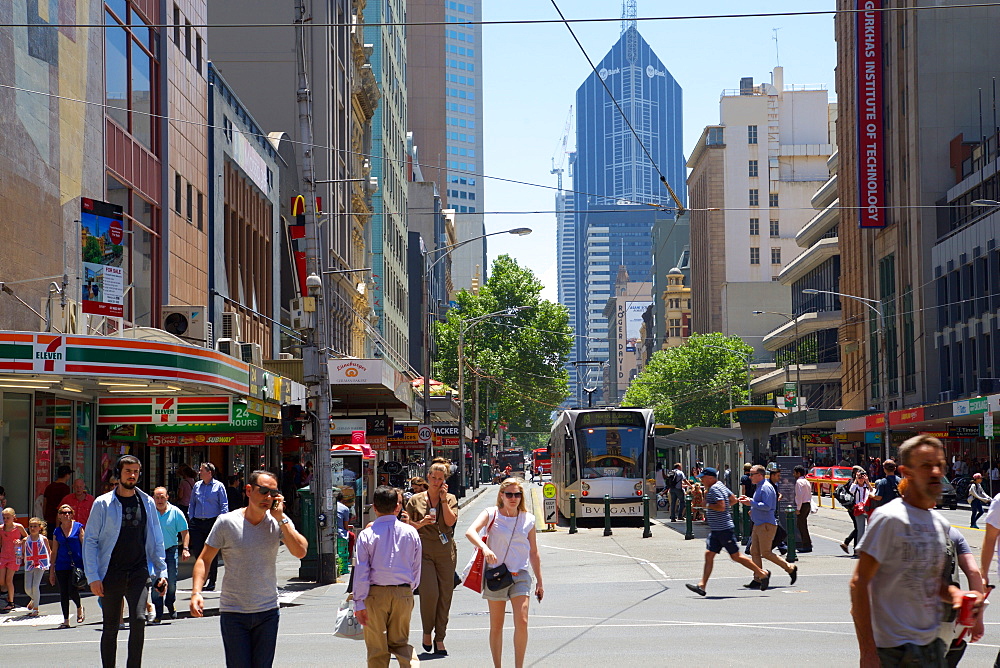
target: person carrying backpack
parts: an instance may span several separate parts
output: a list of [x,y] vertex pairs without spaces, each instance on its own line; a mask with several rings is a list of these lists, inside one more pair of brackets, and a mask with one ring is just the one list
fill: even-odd
[[873,507],[877,508],[886,504],[899,496],[898,491],[899,478],[896,474],[896,465],[893,460],[887,459],[882,465],[885,475],[875,483],[875,488],[872,495]]
[[978,528],[976,523],[980,516],[984,515],[984,505],[989,505],[991,501],[991,497],[986,493],[982,486],[982,475],[979,473],[975,473],[972,479],[972,483],[969,488],[968,502],[971,504],[972,512],[971,520],[970,524],[971,528]]

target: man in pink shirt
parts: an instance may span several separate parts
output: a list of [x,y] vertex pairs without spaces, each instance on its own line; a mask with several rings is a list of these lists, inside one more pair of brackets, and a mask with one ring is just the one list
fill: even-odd
[[75,521],[79,522],[85,527],[95,500],[95,497],[87,492],[86,485],[82,478],[77,478],[73,484],[73,492],[65,496],[59,505],[69,505],[75,510]]
[[420,583],[422,552],[421,542],[416,530],[396,517],[401,509],[400,496],[396,489],[388,486],[379,486],[374,490],[373,504],[377,519],[358,535],[356,545],[357,564],[354,573],[354,597],[357,621],[363,625],[369,668],[384,668],[389,666],[391,654],[395,654],[401,668],[409,668],[416,659],[413,647],[407,642],[414,602],[413,591]]

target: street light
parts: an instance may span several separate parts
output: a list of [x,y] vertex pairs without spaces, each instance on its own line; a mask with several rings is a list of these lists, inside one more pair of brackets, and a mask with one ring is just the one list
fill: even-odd
[[[784,318],[794,326],[795,347],[796,361],[796,390],[795,409],[797,412],[799,405],[799,397],[802,391],[800,372],[801,360],[799,347],[800,343],[798,332],[798,318],[781,312],[755,310],[751,312],[755,316],[766,314],[778,315]],[[786,381],[787,379],[787,365],[786,368]]]
[[[424,315],[423,350],[424,359],[423,370],[424,377],[423,394],[424,411],[423,416],[423,423],[427,425],[431,424],[430,397],[430,332],[432,320],[432,312],[430,306],[431,280],[431,270],[454,250],[469,243],[492,236],[503,234],[510,234],[518,236],[527,236],[533,231],[529,228],[514,228],[480,235],[449,245],[423,252],[424,271],[423,284],[425,313]],[[429,444],[425,450],[425,458],[428,463],[431,458],[431,449]],[[431,259],[434,253],[441,253],[437,258]],[[464,442],[464,437],[460,436],[460,442]]]
[[[465,466],[466,456],[464,432],[465,419],[464,366],[464,337],[466,332],[471,330],[475,324],[490,318],[513,317],[530,306],[520,306],[506,309],[459,322],[458,359],[458,380],[460,415],[459,431],[460,441],[460,479],[464,487],[466,473]],[[478,373],[476,379],[476,409],[474,415],[473,439],[478,438],[479,429],[478,416]],[[476,482],[478,470],[476,464],[478,454],[473,447],[473,481]]]
[[887,346],[887,336],[883,312],[878,306],[878,300],[837,292],[807,288],[802,290],[802,294],[827,294],[855,300],[864,304],[877,315],[878,331],[880,340],[882,369],[882,397],[884,420],[884,460],[890,457],[890,431],[888,394],[889,390]]

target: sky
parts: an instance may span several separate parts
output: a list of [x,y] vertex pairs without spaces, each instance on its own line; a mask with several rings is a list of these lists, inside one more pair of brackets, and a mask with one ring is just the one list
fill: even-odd
[[[577,89],[592,70],[564,23],[483,26],[484,139],[485,211],[490,212],[545,211],[537,214],[486,214],[487,233],[523,226],[533,228],[530,236],[497,235],[487,240],[490,263],[500,254],[510,254],[545,283],[544,298],[556,301],[556,230],[554,210],[556,175],[550,173],[553,159],[568,164],[560,154],[567,117]],[[719,122],[719,96],[724,89],[738,89],[741,77],[753,76],[755,83],[770,82],[774,65],[783,66],[785,84],[826,84],[834,101],[835,46],[832,14],[810,16],[639,21],[638,30],[683,89],[684,156],[688,156],[705,126]],[[701,0],[696,3],[677,0],[638,0],[638,17],[825,11],[834,9],[835,0]],[[530,19],[559,19],[551,0],[484,0],[484,21],[508,21]],[[620,22],[570,24],[590,58],[597,64],[620,37]],[[620,18],[622,0],[555,0],[567,18]],[[487,177],[500,177],[549,187],[512,184]],[[564,173],[564,188],[571,189],[572,181]],[[575,123],[567,147],[573,150]]]

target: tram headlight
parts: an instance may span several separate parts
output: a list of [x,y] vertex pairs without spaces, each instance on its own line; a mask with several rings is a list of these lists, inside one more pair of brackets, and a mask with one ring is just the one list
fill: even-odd
[[641,491],[643,484],[642,482],[639,482],[634,485],[634,490],[639,491]]

